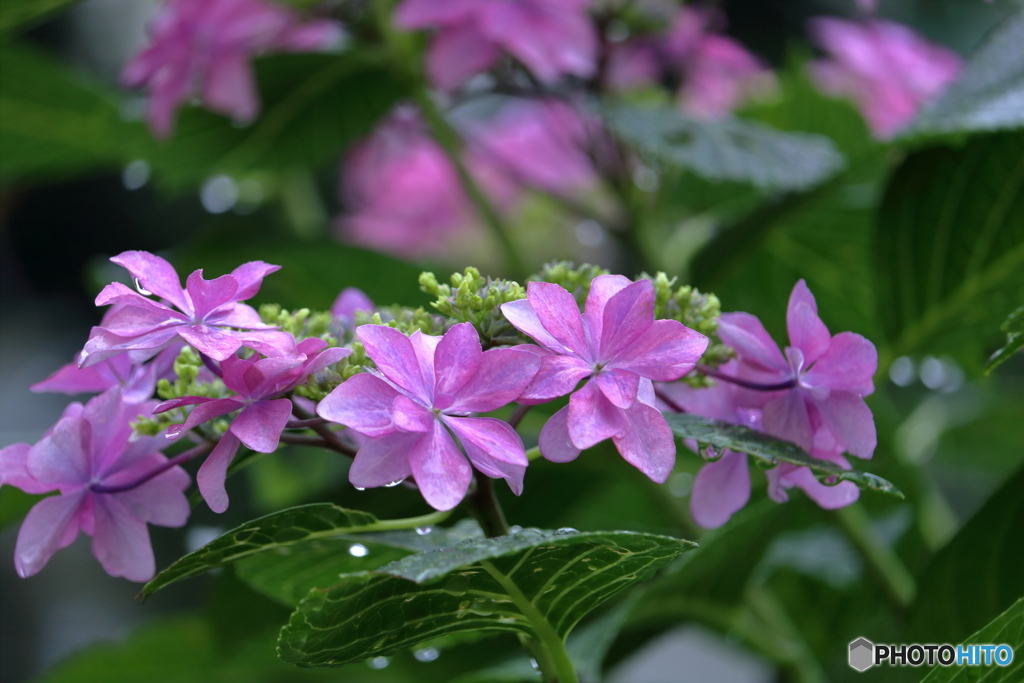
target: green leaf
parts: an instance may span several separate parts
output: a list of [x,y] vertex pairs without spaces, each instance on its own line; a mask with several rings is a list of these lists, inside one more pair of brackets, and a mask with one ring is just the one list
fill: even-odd
[[153,578],[142,590],[142,596],[148,596],[173,583],[256,554],[277,550],[305,541],[335,537],[345,534],[388,529],[391,523],[379,521],[373,514],[346,509],[329,503],[319,503],[291,508],[256,519],[239,526],[199,549],[181,558]]
[[[235,565],[236,574],[254,589],[287,605],[295,606],[314,588],[328,588],[337,583],[339,575],[374,569],[414,553],[453,546],[464,540],[482,535],[479,525],[473,520],[464,520],[451,528],[433,528],[426,532],[410,530],[386,532],[318,539],[280,547],[244,558]],[[356,557],[349,552],[355,542],[365,549],[365,554]]]
[[0,487],[0,529],[5,529],[8,525],[21,521],[32,507],[47,494],[37,495],[25,493],[19,489],[7,485]]
[[903,494],[893,484],[873,474],[850,470],[845,470],[831,462],[812,457],[795,444],[777,439],[764,433],[742,426],[719,421],[692,414],[666,413],[665,417],[674,434],[684,439],[694,439],[701,443],[708,443],[717,450],[730,449],[734,451],[746,453],[766,464],[773,465],[783,462],[808,467],[817,474],[840,481],[850,481],[861,487],[903,498]]
[[1014,683],[1021,680],[1024,675],[1024,659],[1021,655],[1024,650],[1024,598],[1021,598],[1005,611],[965,641],[965,644],[1008,644],[1015,652],[1013,662],[1005,667],[996,665],[981,667],[955,666],[946,667],[936,666],[920,683],[972,683],[984,680],[987,683]]
[[937,101],[922,112],[901,137],[913,137],[919,135],[1004,130],[1024,127],[1024,62],[1021,58],[1021,46],[1024,41],[1024,9],[1014,14],[997,27],[967,62],[957,81],[949,87]]
[[931,561],[918,581],[918,595],[911,609],[911,632],[921,640],[914,642],[959,642],[1003,611],[1024,593],[1024,549],[1021,544],[1021,534],[1024,529],[1024,469],[1020,469],[1003,484],[957,534]]
[[374,571],[348,575],[331,589],[310,591],[281,633],[278,652],[283,659],[301,666],[332,666],[399,651],[438,636],[465,631],[511,631],[544,641],[562,639],[587,612],[695,545],[687,541],[661,536],[623,532],[544,532],[528,529],[516,535],[466,541],[452,548],[413,555]]
[[762,188],[782,190],[798,190],[812,187],[831,176],[844,166],[843,157],[828,138],[810,134],[781,132],[755,122],[731,118],[718,121],[706,121],[689,118],[672,107],[646,108],[618,104],[607,107],[605,114],[608,124],[621,139],[637,148],[643,154],[654,157],[668,164],[687,168],[711,180],[747,182]]
[[45,18],[50,14],[71,4],[77,0],[4,0],[0,7],[0,35],[18,28],[24,28],[29,25],[36,23]]
[[879,211],[875,235],[876,251],[875,261],[879,311],[894,357],[932,348],[939,342],[954,352],[966,344],[979,358],[978,340],[986,328],[994,330],[1006,312],[1024,300],[1024,131],[975,137],[961,148],[936,147],[911,154],[894,173]]
[[997,367],[1007,360],[1024,347],[1024,306],[1014,311],[1001,326],[1001,330],[1007,333],[1007,343],[990,357],[985,366],[985,374],[989,374]]

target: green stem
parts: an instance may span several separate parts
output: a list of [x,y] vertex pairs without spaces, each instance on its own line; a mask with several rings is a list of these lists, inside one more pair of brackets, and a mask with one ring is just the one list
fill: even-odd
[[430,127],[433,136],[444,150],[458,173],[461,182],[484,221],[503,248],[507,268],[518,276],[525,276],[528,272],[511,239],[504,223],[471,175],[459,155],[460,136],[442,115],[426,88],[421,86],[417,90],[416,99]]
[[886,590],[899,607],[906,608],[912,602],[916,592],[916,584],[912,575],[892,549],[878,540],[870,527],[870,518],[862,505],[855,503],[835,512],[841,527],[848,537],[861,552],[868,564],[874,572],[881,579]]
[[452,511],[436,511],[422,516],[390,520],[382,520],[358,530],[360,532],[366,532],[400,530],[431,526],[444,522],[450,515]]
[[536,657],[546,683],[579,683],[573,664],[562,639],[533,602],[528,599],[511,579],[498,571],[490,561],[484,559],[480,564],[505,590],[519,610],[530,621],[537,637],[536,641],[539,646],[536,650],[541,656]]
[[491,538],[511,534],[510,529],[496,495],[493,480],[485,475],[477,472],[475,490],[470,494],[469,498],[474,515],[478,520],[487,537]]

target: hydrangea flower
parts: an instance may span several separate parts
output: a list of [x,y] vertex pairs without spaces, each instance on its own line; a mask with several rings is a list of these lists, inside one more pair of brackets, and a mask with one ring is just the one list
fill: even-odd
[[61,367],[47,378],[32,385],[29,389],[34,392],[57,392],[71,395],[85,393],[97,393],[119,386],[124,400],[129,403],[140,403],[153,397],[157,380],[172,377],[174,362],[185,343],[173,343],[158,354],[152,362],[141,364],[132,363],[127,354],[122,354],[86,368],[80,368],[76,361]]
[[239,302],[256,294],[264,277],[281,268],[258,261],[242,264],[230,274],[211,280],[204,280],[201,269],[191,273],[183,290],[175,269],[164,259],[143,251],[127,251],[110,260],[126,268],[134,277],[140,292],[157,295],[168,303],[150,299],[120,283],[108,284],[96,298],[96,305],[116,305],[99,326],[93,328],[79,359],[79,367],[88,367],[127,351],[132,362],[139,363],[155,355],[179,337],[210,358],[223,361],[244,345],[269,356],[296,358],[295,340],[292,336],[263,323],[255,310]]
[[[505,479],[517,496],[522,490],[522,481],[528,461],[521,438],[507,422],[491,418],[472,417],[473,413],[491,412],[519,398],[536,374],[542,362],[536,355],[517,348],[482,351],[479,336],[470,322],[454,325],[441,337],[416,332],[410,337],[383,325],[362,325],[355,333],[380,372],[376,374],[357,374],[332,391],[318,406],[318,415],[369,437],[362,443],[349,472],[350,483],[361,488],[380,487],[412,476],[428,504],[439,510],[451,509],[464,498],[472,477],[472,466],[488,477]],[[459,451],[453,436],[461,443],[466,455]]]
[[130,490],[116,490],[168,465],[168,459],[158,450],[167,442],[161,437],[133,437],[131,423],[138,415],[150,416],[155,402],[125,403],[118,388],[101,393],[86,404],[72,403],[58,422],[36,445],[16,444],[0,450],[0,484],[14,485],[28,493],[59,491],[60,495],[44,498],[30,510],[19,532],[14,559],[19,576],[28,577],[40,571],[56,551],[71,544],[81,530],[93,537],[93,553],[109,574],[144,582],[153,576],[155,565],[146,523],[171,527],[183,527],[191,511],[183,491],[191,481],[182,468],[170,467]]
[[371,314],[376,306],[364,291],[354,287],[348,287],[341,291],[332,304],[330,311],[333,318],[342,320],[349,325],[355,318],[356,312],[361,311]]
[[906,26],[880,19],[859,23],[830,18],[818,18],[811,24],[812,34],[818,44],[830,54],[831,59],[817,61],[812,66],[812,75],[820,90],[835,96],[848,97],[855,102],[875,136],[880,139],[888,139],[913,119],[920,107],[940,94],[960,73],[963,61],[957,54],[943,47],[929,43]]
[[[583,450],[611,437],[622,456],[656,482],[664,483],[675,464],[675,440],[661,413],[655,407],[652,381],[676,381],[692,369],[706,348],[709,339],[674,320],[654,320],[654,287],[648,279],[633,282],[620,275],[601,275],[593,280],[582,316],[573,295],[557,284],[530,282],[526,299],[503,304],[502,312],[515,327],[535,340],[540,347],[524,346],[542,357],[541,369],[519,402],[543,402],[572,392],[568,406],[555,413],[540,433],[540,452],[550,461],[571,462]],[[580,390],[575,390],[579,381],[590,379]]]
[[250,63],[252,57],[268,52],[297,52],[321,49],[337,42],[341,35],[340,25],[331,20],[316,20],[303,23],[294,12],[278,4],[261,0],[165,0],[151,28],[150,44],[128,63],[122,76],[123,85],[132,88],[146,87],[150,90],[149,119],[151,128],[158,137],[167,137],[173,130],[176,109],[191,97],[199,97],[206,107],[245,124],[256,117],[260,104]]
[[563,73],[587,78],[596,71],[597,36],[588,12],[589,0],[405,0],[395,10],[395,22],[401,28],[408,30],[439,28],[431,43],[427,55],[427,72],[433,83],[443,90],[453,90],[472,76],[493,67],[503,50],[521,61],[542,81],[553,82]]
[[235,411],[240,411],[198,472],[197,483],[204,498],[214,512],[222,512],[228,508],[228,498],[225,488],[226,471],[242,443],[256,452],[271,453],[277,449],[280,437],[292,413],[292,402],[286,398],[276,398],[305,381],[307,377],[339,361],[351,353],[350,349],[326,347],[326,342],[317,338],[308,338],[298,344],[299,359],[266,358],[253,361],[230,356],[221,363],[224,385],[238,396],[220,399],[192,396],[162,402],[153,412],[160,413],[190,405],[195,405],[184,423],[168,429],[167,438],[177,438],[200,424]]
[[819,452],[845,451],[862,458],[871,458],[877,441],[873,417],[863,398],[873,392],[873,376],[877,368],[877,353],[873,344],[858,333],[845,332],[832,336],[818,316],[816,301],[803,279],[792,290],[787,311],[787,326],[790,343],[783,354],[756,317],[747,313],[728,313],[721,316],[718,331],[721,340],[736,350],[740,360],[734,375],[741,380],[777,389],[773,391],[745,391],[741,394],[748,405],[763,407],[762,421],[764,432],[794,443],[811,453],[817,443]]

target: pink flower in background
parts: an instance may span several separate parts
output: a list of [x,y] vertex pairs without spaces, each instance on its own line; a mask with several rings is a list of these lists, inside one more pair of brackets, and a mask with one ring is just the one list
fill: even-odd
[[[649,279],[633,282],[619,275],[604,275],[594,278],[582,316],[573,295],[559,285],[533,282],[528,285],[527,299],[503,304],[502,312],[513,325],[541,345],[516,347],[534,351],[542,360],[541,369],[519,402],[540,403],[572,392],[568,406],[555,413],[540,432],[540,449],[545,458],[559,463],[575,459],[581,451],[611,437],[622,456],[656,482],[665,482],[675,463],[675,440],[661,413],[655,407],[652,381],[676,381],[692,369],[709,343],[706,337],[673,320],[654,320],[654,289]],[[591,379],[581,389],[575,390],[580,380]]]
[[355,146],[346,158],[340,193],[349,211],[337,220],[337,227],[354,242],[407,257],[443,252],[448,241],[474,224],[474,213],[463,190],[456,170],[442,148],[427,135],[416,109],[401,106],[363,142]]
[[122,354],[85,368],[80,368],[76,361],[61,367],[46,379],[31,385],[30,390],[34,392],[57,392],[71,395],[83,393],[98,393],[118,386],[126,403],[138,403],[152,398],[159,379],[174,377],[174,362],[184,345],[179,341],[161,351],[153,361],[145,364],[133,364],[127,354]]
[[357,312],[362,311],[370,314],[375,310],[375,305],[368,295],[359,288],[349,287],[342,290],[331,306],[330,312],[335,319],[342,319],[347,323],[351,323],[354,319]]
[[395,24],[406,30],[438,28],[427,53],[427,73],[436,86],[444,90],[453,90],[472,76],[493,67],[503,50],[520,61],[542,81],[553,82],[564,73],[587,78],[595,72],[597,36],[588,12],[589,0],[405,0],[395,10]]
[[863,399],[874,390],[872,378],[877,368],[877,354],[874,345],[862,336],[851,332],[845,332],[832,336],[818,316],[816,302],[804,281],[800,280],[792,291],[787,312],[787,327],[791,345],[783,354],[756,317],[747,313],[730,313],[721,315],[718,333],[722,341],[735,349],[739,357],[734,376],[740,380],[778,389],[771,391],[742,390],[742,399],[749,407],[763,407],[762,420],[764,432],[795,443],[808,452],[848,452],[862,458],[871,458],[877,441],[872,413]]
[[487,179],[504,176],[513,186],[521,185],[557,194],[571,193],[594,183],[597,178],[586,152],[587,132],[584,121],[574,108],[560,101],[513,100],[488,120],[467,122],[462,128],[471,144],[466,163],[482,181],[492,198],[510,194],[504,187],[492,188]]
[[169,463],[159,450],[167,441],[162,437],[134,437],[130,423],[140,415],[150,416],[155,402],[140,404],[123,402],[118,389],[111,389],[83,405],[73,402],[61,419],[35,446],[16,444],[0,450],[0,482],[33,493],[59,491],[60,495],[44,498],[30,510],[19,532],[14,559],[19,576],[26,577],[38,573],[56,551],[71,544],[81,530],[93,537],[93,553],[109,574],[143,582],[153,576],[155,564],[146,523],[171,527],[183,527],[191,511],[183,491],[189,485],[189,477],[180,467],[171,467],[130,490],[103,492],[133,482]]
[[157,354],[179,337],[210,358],[222,361],[245,345],[269,356],[296,357],[295,340],[291,335],[264,324],[255,310],[238,302],[256,295],[264,277],[280,268],[258,261],[250,262],[236,268],[232,273],[213,280],[203,280],[201,269],[191,273],[183,290],[176,271],[166,260],[143,251],[127,251],[110,260],[126,268],[134,277],[139,291],[157,295],[179,310],[174,310],[165,303],[148,298],[120,283],[108,284],[96,298],[96,306],[112,304],[118,307],[106,316],[100,326],[94,327],[79,359],[79,366],[87,367],[126,352],[133,363],[139,363]]
[[848,97],[856,103],[875,136],[880,139],[888,139],[913,119],[920,107],[938,96],[960,73],[963,61],[957,54],[943,47],[929,43],[906,26],[882,20],[871,20],[864,24],[829,18],[818,18],[812,23],[811,30],[816,42],[830,54],[831,59],[817,61],[812,66],[812,75],[819,88],[830,95]]
[[[377,366],[379,374],[357,374],[330,393],[318,406],[318,414],[368,437],[360,447],[349,473],[350,482],[361,488],[379,487],[413,476],[426,501],[437,510],[451,509],[463,499],[473,474],[471,464],[486,476],[505,479],[517,496],[522,490],[522,481],[528,461],[521,438],[506,421],[469,416],[473,413],[491,412],[517,399],[536,375],[541,362],[537,356],[519,349],[493,349],[483,352],[478,334],[469,322],[455,325],[441,337],[414,333],[410,338],[393,328],[370,324],[357,328],[357,336]],[[463,446],[466,456],[458,450],[453,434]]]
[[249,122],[257,115],[260,105],[250,61],[255,56],[269,52],[298,52],[322,49],[338,41],[341,35],[340,25],[333,21],[317,20],[303,23],[297,15],[286,7],[261,0],[165,0],[151,28],[150,43],[127,66],[121,78],[124,85],[131,88],[146,87],[150,90],[149,119],[151,128],[158,137],[166,137],[173,131],[176,108],[194,96],[200,98],[206,107],[241,122]]
[[299,359],[268,358],[252,361],[230,356],[221,363],[224,385],[236,393],[237,397],[218,399],[195,396],[169,400],[160,404],[153,412],[160,413],[190,405],[196,405],[183,424],[170,427],[167,438],[177,438],[200,424],[235,411],[241,411],[232,421],[229,428],[199,470],[196,480],[202,495],[214,512],[223,512],[228,506],[228,497],[224,487],[226,472],[241,442],[256,452],[270,453],[276,450],[280,437],[292,413],[292,402],[286,398],[275,398],[299,385],[312,375],[350,355],[351,350],[342,348],[326,348],[326,342],[317,338],[308,338],[298,344]]

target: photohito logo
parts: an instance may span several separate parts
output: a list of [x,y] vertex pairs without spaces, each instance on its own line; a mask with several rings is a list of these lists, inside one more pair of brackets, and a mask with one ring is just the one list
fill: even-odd
[[972,645],[928,644],[894,645],[875,644],[862,637],[852,641],[849,645],[848,664],[860,673],[876,665],[887,664],[891,666],[919,666],[923,664],[930,666],[937,664],[944,666],[1007,666],[1013,662],[1014,654],[1013,648],[1006,644],[976,644]]

